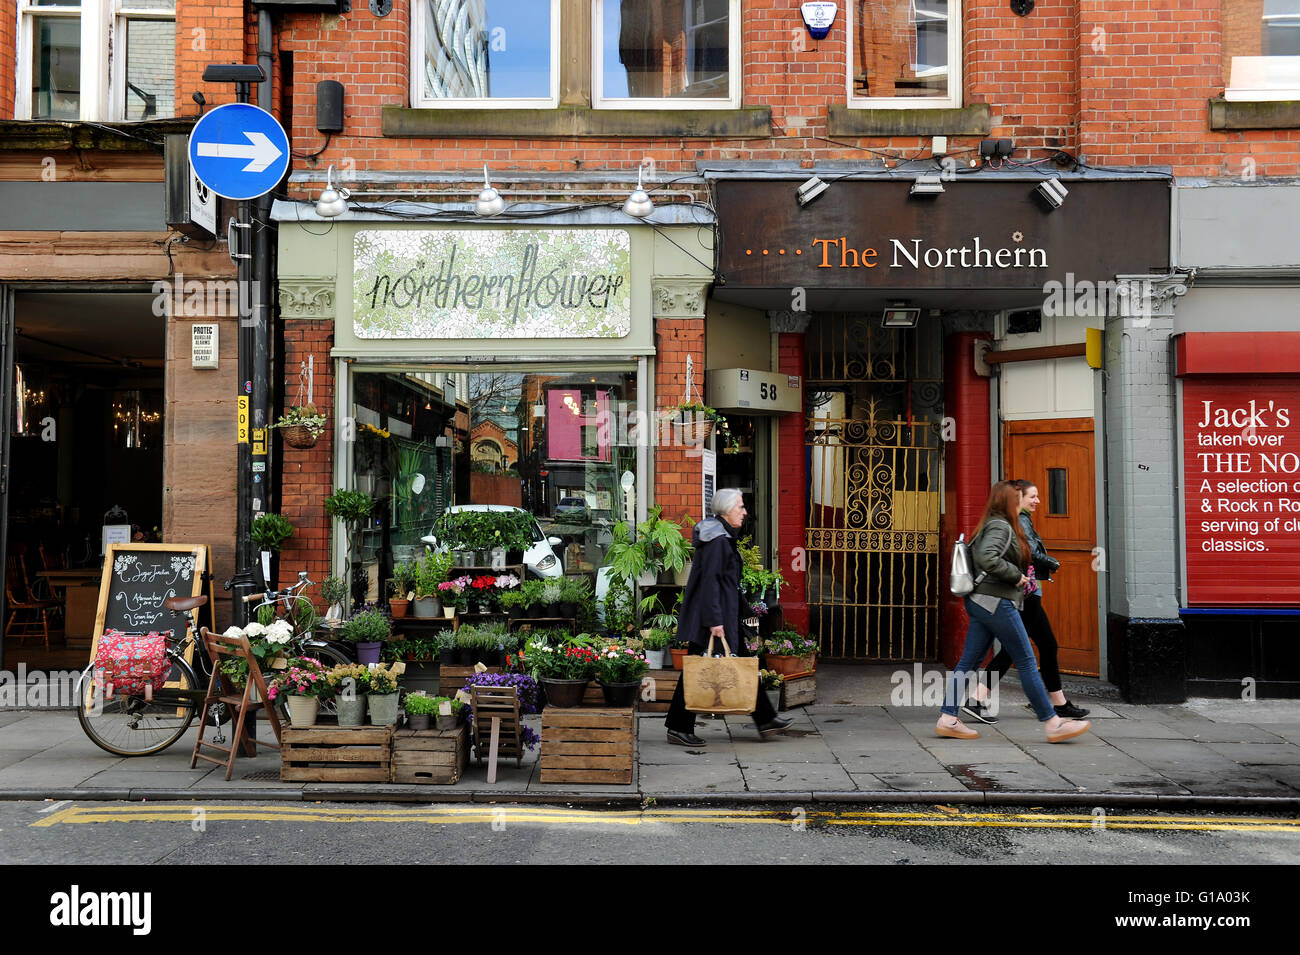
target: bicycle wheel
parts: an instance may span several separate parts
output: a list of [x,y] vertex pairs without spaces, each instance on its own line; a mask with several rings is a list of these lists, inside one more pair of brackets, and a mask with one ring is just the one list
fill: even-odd
[[156,688],[150,701],[138,696],[114,694],[105,699],[104,687],[96,678],[93,664],[83,672],[77,691],[77,715],[85,733],[98,747],[116,755],[129,757],[155,754],[165,749],[183,736],[195,718],[203,690],[199,688],[193,670],[182,660],[174,660],[167,686]]

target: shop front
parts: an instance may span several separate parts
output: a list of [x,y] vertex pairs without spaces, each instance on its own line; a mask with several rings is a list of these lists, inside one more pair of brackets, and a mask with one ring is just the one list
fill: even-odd
[[[656,234],[621,215],[547,224],[396,222],[375,217],[340,222],[326,234],[281,215],[280,284],[285,333],[286,405],[306,364],[329,371],[314,375],[312,402],[332,410],[329,438],[306,453],[285,448],[280,511],[307,530],[301,545],[282,554],[281,565],[324,575],[351,566],[353,601],[382,602],[395,565],[423,554],[444,515],[487,510],[530,516],[532,543],[522,559],[529,577],[596,576],[619,521],[636,522],[656,503],[655,469],[672,449],[655,449],[654,383],[658,323],[671,323],[672,296],[655,294],[662,282],[705,288],[702,266]],[[319,522],[320,503],[335,487],[362,491],[378,503],[369,521],[350,536]],[[669,237],[688,246],[710,230],[667,227]],[[322,546],[332,540],[336,549],[327,566],[311,566]]]
[[[851,660],[956,660],[965,631],[965,614],[947,587],[947,556],[958,533],[969,534],[979,520],[991,482],[1005,476],[1032,479],[1052,502],[1037,519],[1042,536],[1063,554],[1068,573],[1045,600],[1053,620],[1063,622],[1063,669],[1104,676],[1105,566],[1094,560],[1105,539],[1105,495],[1099,475],[1104,444],[1100,332],[1108,314],[1148,287],[1127,277],[1164,275],[1169,269],[1170,178],[1157,173],[1063,175],[1069,198],[1058,207],[1044,201],[1038,187],[1047,176],[991,173],[945,178],[939,195],[881,167],[864,170],[715,175],[721,240],[715,300],[763,311],[766,329],[776,337],[777,371],[803,377],[803,407],[773,425],[774,548],[787,575],[796,577],[785,614],[804,619],[827,657]],[[801,205],[796,187],[815,173],[830,184],[821,198]]]

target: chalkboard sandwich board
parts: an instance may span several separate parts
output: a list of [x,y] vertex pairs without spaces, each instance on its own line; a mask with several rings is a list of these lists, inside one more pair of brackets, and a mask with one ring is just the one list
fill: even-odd
[[[170,632],[174,638],[183,637],[186,626],[185,616],[166,609],[163,602],[170,597],[196,596],[206,591],[205,580],[209,559],[208,545],[125,543],[109,545],[104,562],[90,660],[95,660],[100,636],[109,628],[127,633]],[[212,600],[199,613],[207,613],[212,628]]]

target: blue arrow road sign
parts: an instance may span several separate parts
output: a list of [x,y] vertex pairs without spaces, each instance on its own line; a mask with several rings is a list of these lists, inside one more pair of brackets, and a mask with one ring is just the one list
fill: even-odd
[[260,197],[275,187],[284,176],[290,160],[290,147],[285,131],[271,114],[251,104],[226,104],[207,112],[193,127],[189,144],[190,163],[197,178],[213,192],[229,199],[242,200]]

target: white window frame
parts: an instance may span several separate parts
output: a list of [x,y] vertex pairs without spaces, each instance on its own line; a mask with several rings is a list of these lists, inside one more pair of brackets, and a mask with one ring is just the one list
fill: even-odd
[[[683,109],[696,110],[719,109],[738,109],[741,103],[742,69],[741,0],[728,0],[728,85],[729,93],[728,97],[700,98],[687,96],[650,98],[636,97],[606,97],[603,92],[604,67],[603,58],[603,0],[591,0],[592,41],[592,77],[593,107],[598,108],[641,109]],[[689,2],[689,0],[665,0],[665,2]]]
[[[126,24],[128,20],[150,19],[175,22],[175,10],[135,9],[129,0],[81,0],[76,5],[58,6],[37,5],[31,0],[18,0],[17,19],[16,81],[14,115],[20,119],[32,120],[32,52],[34,21],[36,17],[59,16],[69,18],[80,17],[81,26],[80,91],[80,121],[123,121],[126,115],[125,50]],[[117,56],[111,56],[110,50],[122,52]]]
[[[1300,99],[1300,85],[1282,86],[1274,86],[1234,87],[1230,85],[1225,91],[1224,100],[1246,102],[1285,101]],[[1279,56],[1241,57],[1232,56],[1230,82],[1236,78],[1236,60],[1286,61],[1286,71],[1292,77],[1300,77],[1300,56]],[[1300,30],[1300,9],[1295,13],[1264,15],[1261,19],[1261,29],[1273,20],[1294,21],[1292,28]]]
[[[450,109],[537,109],[556,108],[559,99],[560,21],[561,0],[549,0],[551,33],[550,94],[545,97],[515,98],[437,98],[424,96],[425,14],[428,0],[414,0],[411,7],[410,88],[411,102],[415,108]],[[531,2],[546,2],[546,0],[531,0]]]
[[963,91],[962,32],[962,0],[949,0],[948,59],[948,95],[943,97],[905,96],[888,97],[860,96],[854,94],[854,75],[855,59],[854,39],[857,33],[855,22],[856,3],[850,0],[846,3],[847,55],[845,74],[847,104],[852,108],[879,109],[948,109],[961,107]]

